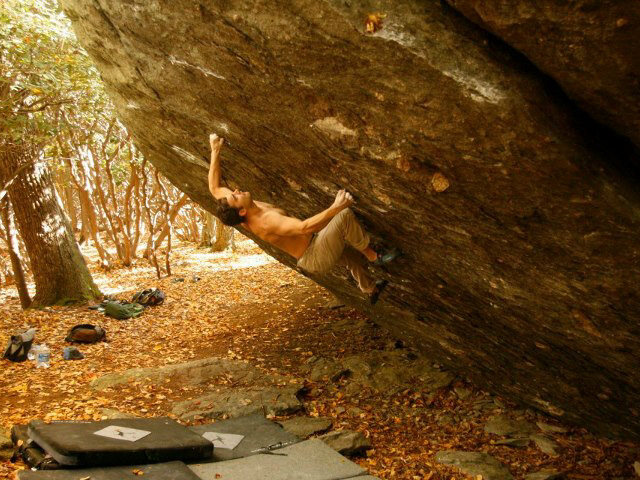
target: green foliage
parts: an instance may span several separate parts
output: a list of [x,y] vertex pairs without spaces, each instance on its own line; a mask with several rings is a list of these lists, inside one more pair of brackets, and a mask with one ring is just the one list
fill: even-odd
[[130,148],[125,128],[116,121],[114,109],[105,92],[98,72],[88,55],[77,42],[70,23],[55,0],[0,0],[0,144],[28,142],[37,145],[53,172],[61,172],[66,168],[60,158],[71,158],[73,162],[84,161],[91,150],[93,161],[100,163],[100,168],[106,168],[106,158],[113,158],[110,169],[116,187],[126,184],[129,174]]
[[48,0],[3,0],[0,4],[0,131],[4,141],[17,142],[28,139],[41,145],[48,143],[67,126],[64,120],[64,112],[73,112],[74,116],[94,117],[96,112],[105,112],[111,110],[100,81],[99,75],[86,53],[79,46],[71,29],[70,22],[60,10],[56,2]]

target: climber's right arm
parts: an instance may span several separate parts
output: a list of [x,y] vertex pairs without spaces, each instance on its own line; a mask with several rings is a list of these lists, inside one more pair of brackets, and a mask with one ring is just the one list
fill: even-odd
[[210,134],[211,155],[211,159],[208,177],[209,190],[213,196],[217,199],[225,198],[232,193],[231,190],[220,185],[221,181],[220,154],[220,149],[224,142],[223,138],[219,137],[215,134]]

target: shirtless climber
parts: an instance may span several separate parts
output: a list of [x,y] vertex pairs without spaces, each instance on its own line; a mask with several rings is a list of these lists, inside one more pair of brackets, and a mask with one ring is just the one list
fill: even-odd
[[211,153],[211,162],[208,176],[209,188],[212,194],[218,201],[218,217],[227,226],[241,225],[262,239],[296,258],[299,267],[309,273],[326,273],[338,264],[346,266],[357,283],[361,291],[368,295],[372,304],[376,303],[380,294],[387,284],[386,280],[375,281],[369,276],[360,253],[370,261],[377,265],[385,264],[397,257],[399,253],[396,249],[379,256],[369,245],[369,237],[359,223],[349,206],[353,204],[351,193],[341,190],[337,193],[334,203],[327,209],[309,218],[302,220],[288,216],[283,210],[264,202],[254,201],[250,193],[220,186],[221,173],[219,155],[224,139],[212,133],[210,137]]

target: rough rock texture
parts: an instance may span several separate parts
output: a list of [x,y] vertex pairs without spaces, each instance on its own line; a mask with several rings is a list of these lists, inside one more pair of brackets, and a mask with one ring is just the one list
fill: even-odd
[[408,353],[401,350],[391,351],[383,351],[375,350],[364,354],[345,357],[340,359],[318,358],[313,357],[307,361],[310,380],[317,381],[325,378],[335,382],[344,377],[357,384],[359,388],[364,387],[386,392],[391,395],[411,386],[413,381],[417,380],[421,383],[423,392],[433,392],[450,384],[454,379],[454,375],[449,372],[435,368],[426,357]]
[[568,94],[596,119],[612,127],[622,134],[628,136],[640,147],[640,2],[612,0],[575,0],[568,2],[560,2],[553,0],[523,1],[517,0],[446,0],[470,19],[498,36],[523,53],[542,70],[554,78]]
[[[551,89],[533,67],[445,4],[412,0],[346,2],[336,0],[284,2],[229,0],[224,2],[80,0],[62,0],[80,38],[98,66],[121,117],[149,158],[169,179],[207,209],[215,210],[207,188],[208,132],[215,131],[230,140],[223,150],[223,173],[228,184],[251,191],[257,199],[275,203],[301,218],[329,206],[338,186],[348,187],[358,200],[354,208],[375,239],[397,245],[406,253],[403,261],[378,274],[391,283],[373,310],[341,269],[314,279],[343,299],[372,313],[373,319],[449,367],[494,391],[557,416],[611,435],[640,438],[639,295],[640,200],[633,166],[609,147],[607,155],[597,152],[579,128],[571,106]],[[386,14],[380,30],[371,35],[365,33],[365,17],[374,11]],[[266,251],[293,268],[295,260],[260,242]]]
[[346,456],[353,456],[364,455],[366,451],[372,448],[371,441],[360,432],[358,432],[347,430],[340,430],[336,431],[333,431],[320,436],[319,438],[333,449]]
[[484,428],[485,432],[500,435],[520,437],[526,437],[533,433],[537,430],[536,426],[525,420],[514,420],[502,414],[490,418]]
[[305,439],[313,434],[326,432],[332,425],[332,419],[328,417],[296,417],[278,422],[288,432],[301,438]]
[[486,453],[457,451],[449,450],[451,451],[441,451],[436,453],[435,458],[436,462],[457,467],[465,474],[473,476],[482,476],[483,479],[490,480],[513,480],[512,476],[506,467],[493,457]]
[[271,381],[286,381],[287,379],[281,379],[273,375],[266,375],[260,370],[247,362],[222,358],[212,357],[183,363],[168,365],[163,367],[137,368],[130,369],[105,375],[92,381],[91,386],[97,390],[102,390],[119,385],[134,382],[138,382],[156,384],[172,378],[183,383],[194,385],[212,381],[221,376],[232,379],[237,382],[252,384]]
[[230,388],[219,388],[214,392],[195,399],[177,402],[172,409],[172,413],[186,421],[205,418],[213,419],[224,418],[231,418],[258,413],[265,415],[287,415],[302,410],[303,406],[297,397],[300,387],[292,386],[279,387],[243,388],[238,387]]
[[561,450],[560,446],[552,439],[542,434],[535,434],[530,437],[539,449],[544,453],[550,456],[557,456],[560,454]]

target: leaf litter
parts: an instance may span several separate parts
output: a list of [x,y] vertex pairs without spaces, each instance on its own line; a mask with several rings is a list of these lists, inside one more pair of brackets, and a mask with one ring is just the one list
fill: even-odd
[[[305,393],[303,400],[307,415],[331,417],[334,429],[358,430],[371,440],[373,448],[355,461],[381,479],[434,480],[471,479],[454,468],[438,464],[433,457],[439,450],[461,450],[487,452],[507,466],[516,479],[545,468],[567,473],[569,479],[633,478],[633,463],[640,458],[639,444],[598,438],[581,429],[568,428],[566,432],[551,434],[563,451],[556,457],[547,456],[533,445],[516,449],[494,443],[500,438],[483,432],[488,417],[500,412],[523,413],[504,399],[495,399],[497,407],[487,412],[473,407],[494,397],[459,378],[449,387],[428,394],[417,380],[397,393],[381,392],[368,388],[349,389],[349,379],[310,381],[305,365],[312,357],[341,358],[374,350],[393,350],[399,345],[391,334],[370,322],[362,313],[350,308],[328,309],[332,295],[321,287],[262,253],[250,240],[242,240],[235,252],[213,253],[186,243],[173,247],[173,276],[156,280],[155,270],[142,261],[132,267],[103,272],[95,255],[89,265],[102,291],[125,301],[142,288],[158,287],[167,295],[164,305],[147,309],[139,318],[118,321],[83,307],[54,307],[36,311],[21,311],[14,287],[0,288],[0,341],[5,341],[14,331],[27,326],[37,327],[36,343],[46,343],[52,351],[51,368],[38,370],[32,361],[14,364],[4,360],[0,374],[0,422],[5,429],[38,418],[46,420],[99,420],[107,418],[105,408],[142,417],[171,416],[172,403],[199,396],[219,386],[238,386],[238,381],[228,374],[199,385],[184,384],[172,377],[158,383],[135,382],[96,392],[88,383],[106,374],[137,367],[156,367],[214,356],[246,361],[268,372],[304,379]],[[102,326],[107,331],[107,342],[77,346],[86,359],[77,361],[63,361],[64,338],[71,327],[84,322]],[[25,464],[0,462],[0,478],[12,478]],[[463,399],[453,391],[462,387],[471,393]],[[454,421],[442,422],[449,415]]]

